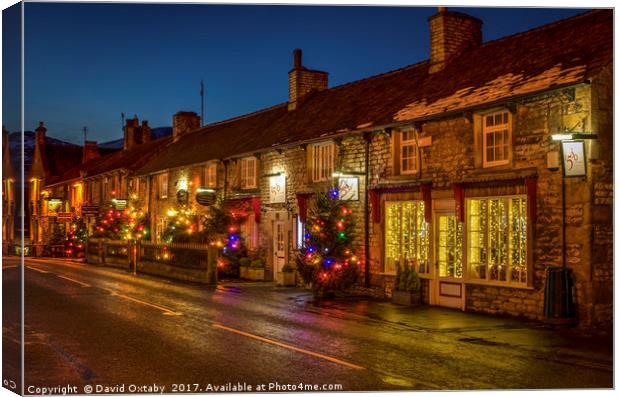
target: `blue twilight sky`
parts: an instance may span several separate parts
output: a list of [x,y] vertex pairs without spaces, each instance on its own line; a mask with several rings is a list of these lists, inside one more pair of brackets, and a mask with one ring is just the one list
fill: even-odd
[[[154,127],[171,125],[172,114],[180,110],[200,111],[199,83],[204,78],[206,88],[205,115],[206,122],[215,122],[287,101],[287,73],[292,67],[292,49],[303,48],[304,66],[329,72],[330,87],[405,66],[429,58],[428,17],[436,12],[436,7],[414,7],[260,6],[234,5],[25,3],[25,129],[34,130],[41,119],[47,125],[48,135],[81,144],[83,126],[88,126],[89,138],[100,142],[121,138],[121,111],[131,118],[135,113]],[[584,9],[463,8],[458,9],[483,20],[483,40],[488,41],[580,13]],[[20,129],[16,101],[4,100],[3,123],[11,132]],[[5,65],[4,81],[6,93],[16,89],[18,82],[6,76],[15,76],[14,65],[7,61],[15,48],[5,43],[4,53]],[[15,28],[5,20],[5,31]]]

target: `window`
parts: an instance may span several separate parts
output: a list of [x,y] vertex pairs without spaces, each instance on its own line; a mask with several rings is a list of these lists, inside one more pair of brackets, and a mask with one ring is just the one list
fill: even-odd
[[250,157],[241,159],[241,171],[240,184],[242,189],[249,189],[257,187],[257,159],[254,157]]
[[204,180],[205,182],[205,186],[208,187],[213,188],[217,186],[217,163],[213,162],[215,163],[210,163],[206,165],[205,170],[205,176]]
[[108,186],[109,182],[107,177],[104,177],[102,181],[102,197],[104,201],[107,201],[109,198],[109,191]]
[[158,189],[159,199],[163,199],[167,198],[168,194],[168,173],[162,173],[157,176],[158,180]]
[[83,200],[83,187],[82,183],[74,183],[71,189],[71,206],[75,208],[76,210],[80,208],[82,204]]
[[468,199],[466,204],[467,214],[467,254],[470,279],[523,284],[527,283],[527,198],[519,196],[476,199]]
[[253,215],[254,214],[250,214],[246,219],[240,226],[241,236],[245,239],[246,247],[250,250],[255,250],[257,247],[257,224]]
[[295,215],[294,220],[295,227],[294,229],[294,233],[295,249],[301,249],[304,247],[305,243],[305,226],[301,219],[299,215]]
[[385,272],[393,274],[396,272],[398,265],[403,266],[407,264],[414,267],[420,273],[429,273],[429,238],[428,225],[424,218],[424,201],[387,201],[385,204],[386,211],[385,232]]
[[403,131],[401,135],[400,148],[400,174],[410,174],[418,172],[418,151],[416,133],[413,129],[407,131]]
[[317,144],[312,147],[312,181],[317,182],[326,181],[331,179],[334,169],[335,145],[332,143],[320,143],[322,144]]
[[155,235],[156,239],[157,242],[161,242],[163,238],[163,235],[166,229],[166,219],[161,219],[161,218],[157,220],[156,225]]
[[508,164],[510,157],[511,136],[510,119],[508,111],[502,111],[484,115],[482,120],[483,163],[484,167],[488,167],[506,164]]

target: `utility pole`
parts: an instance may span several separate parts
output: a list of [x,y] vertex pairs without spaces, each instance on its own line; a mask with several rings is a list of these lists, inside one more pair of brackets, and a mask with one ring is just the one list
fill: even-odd
[[83,128],[83,145],[87,144],[86,143],[87,137],[87,128],[85,125]]
[[204,124],[204,82],[205,81],[201,80],[200,85],[201,107],[201,128]]

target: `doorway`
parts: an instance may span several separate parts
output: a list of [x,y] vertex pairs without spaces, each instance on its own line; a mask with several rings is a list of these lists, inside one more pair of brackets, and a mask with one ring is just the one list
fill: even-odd
[[464,310],[464,299],[465,295],[463,277],[463,244],[462,240],[463,232],[462,223],[458,222],[457,218],[453,212],[437,212],[435,216],[435,252],[436,274],[435,281],[436,301],[438,305],[447,307],[458,308]]

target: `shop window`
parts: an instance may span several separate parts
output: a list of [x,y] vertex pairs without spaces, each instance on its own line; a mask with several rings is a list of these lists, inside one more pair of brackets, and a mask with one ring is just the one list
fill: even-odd
[[501,111],[482,116],[482,137],[483,163],[484,167],[490,167],[508,164],[510,159],[511,137],[511,129],[509,111]]
[[252,189],[257,187],[257,159],[254,157],[250,157],[241,159],[240,170],[241,175],[240,178],[240,184],[242,189]]
[[157,176],[158,182],[158,194],[160,199],[163,199],[167,198],[168,194],[168,173],[162,173]]
[[331,142],[323,143],[312,145],[311,167],[312,182],[321,182],[330,180],[334,171],[335,155],[335,145]]
[[393,145],[394,167],[394,174],[396,175],[403,174],[401,175],[415,174],[418,172],[420,163],[418,146],[416,132],[413,128],[405,131],[397,131],[393,132]]
[[527,198],[519,196],[507,197],[472,199],[467,199],[467,254],[469,270],[469,278],[493,282],[527,284]]
[[440,277],[463,278],[462,246],[462,223],[457,221],[456,216],[442,215],[438,217],[438,250],[437,248],[438,256],[437,260]]
[[413,267],[420,273],[429,273],[429,234],[428,225],[424,218],[424,201],[388,201],[384,204],[386,209],[385,230],[385,273],[395,274],[398,266],[408,265]]

